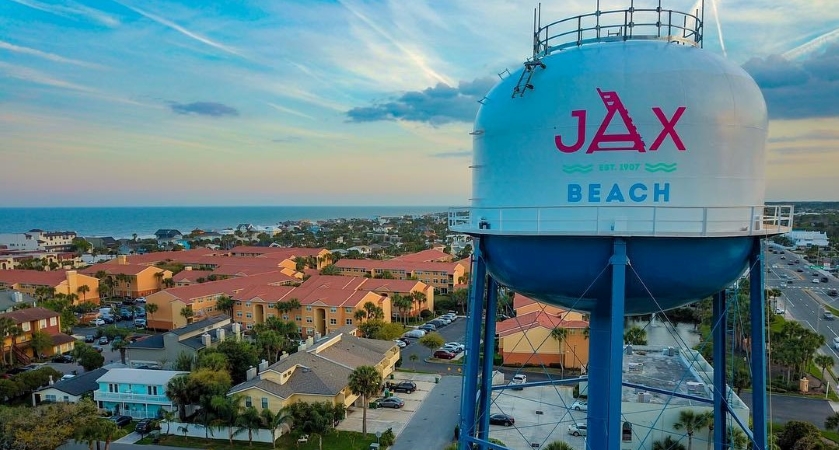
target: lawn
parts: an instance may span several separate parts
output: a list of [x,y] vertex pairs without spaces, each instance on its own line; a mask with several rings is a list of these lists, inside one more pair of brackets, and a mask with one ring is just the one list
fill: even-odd
[[[185,438],[181,436],[172,435],[162,437],[157,445],[164,445],[176,447],[198,448],[210,450],[239,450],[244,448],[265,449],[273,448],[271,444],[255,442],[249,448],[247,440],[241,441],[234,441],[233,446],[225,439],[206,439],[194,437]],[[333,431],[323,436],[322,448],[332,450],[367,450],[370,443],[376,442],[376,436],[369,432],[367,438],[363,438],[362,433],[347,431]],[[318,436],[313,435],[307,443],[297,444],[297,433],[281,436],[277,441],[277,449],[294,450],[319,450]],[[152,445],[152,440],[149,436],[136,443],[143,445]],[[246,437],[245,434],[238,437]]]

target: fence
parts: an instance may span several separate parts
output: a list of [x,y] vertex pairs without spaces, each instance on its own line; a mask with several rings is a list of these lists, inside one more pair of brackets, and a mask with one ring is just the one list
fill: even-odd
[[[202,438],[208,437],[214,439],[228,439],[230,427],[224,426],[211,426],[207,428],[200,424],[172,422],[161,421],[160,426],[161,430],[161,434],[167,434],[167,427],[169,435],[173,435]],[[272,443],[272,438],[271,431],[267,429],[259,429],[253,431],[253,441],[257,442]],[[244,429],[233,437],[233,441],[248,442],[248,429]],[[287,432],[286,427],[281,427],[277,429],[276,436],[278,438]],[[235,433],[240,429],[233,427],[233,433]]]

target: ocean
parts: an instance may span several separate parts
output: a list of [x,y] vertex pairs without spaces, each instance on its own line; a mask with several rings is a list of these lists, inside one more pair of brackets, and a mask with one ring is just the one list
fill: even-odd
[[131,238],[135,233],[140,237],[148,237],[161,228],[176,229],[185,234],[197,228],[206,231],[218,230],[244,223],[261,226],[274,225],[284,221],[307,220],[320,220],[342,218],[356,218],[371,219],[382,216],[416,215],[447,212],[448,207],[444,206],[245,206],[239,207],[88,207],[66,208],[0,208],[0,233],[18,233],[36,229],[48,231],[73,231],[82,237],[109,236],[116,238]]

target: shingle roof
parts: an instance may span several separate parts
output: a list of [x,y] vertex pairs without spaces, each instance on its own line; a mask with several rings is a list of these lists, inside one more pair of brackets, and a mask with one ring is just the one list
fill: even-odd
[[59,317],[59,313],[44,308],[37,307],[33,308],[27,308],[7,313],[0,314],[0,317],[7,317],[12,319],[17,324],[55,317]]
[[73,337],[63,333],[55,333],[50,335],[54,346],[70,343],[76,341]]
[[129,344],[127,347],[129,348],[146,349],[160,349],[164,348],[164,339],[162,334],[156,334],[137,341]]
[[0,311],[4,311],[18,305],[27,304],[32,306],[35,302],[35,298],[25,293],[21,293],[22,297],[22,303],[17,303],[15,300],[15,291],[11,290],[0,290]]
[[79,396],[87,392],[95,391],[99,387],[97,381],[100,377],[106,373],[109,370],[105,368],[99,368],[65,380],[59,381],[50,386],[42,387],[39,391],[51,388],[56,389],[74,396]]
[[230,317],[222,314],[217,316],[211,317],[200,321],[194,322],[183,327],[171,330],[170,332],[176,335],[181,336],[200,329],[207,327],[211,327],[215,324],[230,319]]
[[140,369],[122,368],[124,369],[114,369],[109,371],[97,379],[97,382],[112,383],[129,383],[149,385],[166,385],[170,379],[178,375],[187,374],[190,372]]
[[536,311],[527,314],[507,319],[501,322],[496,325],[496,334],[499,336],[505,336],[534,328],[541,327],[548,329],[552,329],[556,327],[560,327],[574,329],[583,329],[590,325],[588,322],[577,320],[563,320],[562,318],[548,314],[542,311]]
[[12,269],[14,270],[0,270],[0,282],[11,283],[9,284],[18,283],[38,285],[56,286],[67,279],[66,272],[61,270],[51,271],[46,271],[24,270]]

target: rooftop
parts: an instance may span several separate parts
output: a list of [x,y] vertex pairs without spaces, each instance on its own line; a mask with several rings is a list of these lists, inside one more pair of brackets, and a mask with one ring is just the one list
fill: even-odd
[[56,317],[59,317],[59,313],[45,308],[36,307],[34,308],[27,308],[7,313],[0,314],[0,317],[7,317],[12,319],[18,324]]
[[140,369],[121,368],[110,370],[95,381],[99,383],[130,383],[148,385],[165,386],[171,378],[181,374],[187,374],[190,372]]
[[99,386],[97,380],[109,370],[103,367],[65,380],[58,381],[51,385],[43,387],[39,391],[50,389],[56,389],[74,396],[79,396],[87,392],[95,391]]

